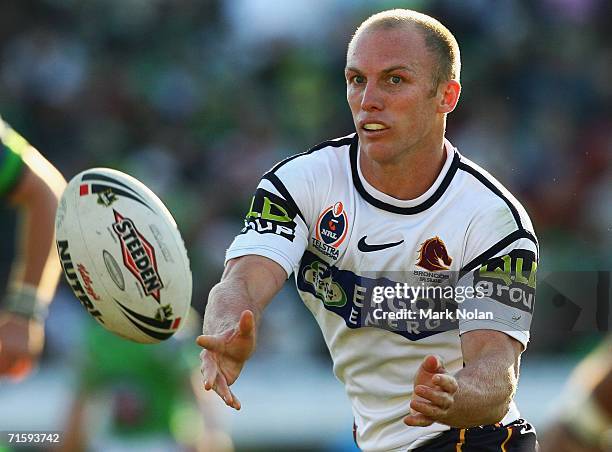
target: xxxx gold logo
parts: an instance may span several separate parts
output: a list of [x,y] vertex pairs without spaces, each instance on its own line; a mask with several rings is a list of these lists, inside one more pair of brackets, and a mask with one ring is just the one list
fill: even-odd
[[438,236],[426,240],[426,241],[421,244],[419,251],[419,259],[416,265],[420,267],[433,272],[437,271],[448,270],[452,262],[452,258],[448,254],[445,244]]

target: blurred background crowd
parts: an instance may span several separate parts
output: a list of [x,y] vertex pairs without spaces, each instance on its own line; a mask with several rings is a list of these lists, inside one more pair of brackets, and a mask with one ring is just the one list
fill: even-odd
[[[220,278],[225,250],[238,231],[259,177],[276,162],[327,139],[354,132],[346,99],[343,73],[346,45],[357,25],[371,13],[394,7],[411,7],[439,18],[456,36],[462,50],[462,96],[457,110],[449,116],[447,136],[461,152],[489,170],[523,202],[532,218],[541,244],[540,279],[561,270],[593,287],[597,271],[610,271],[612,238],[612,74],[611,3],[605,0],[440,0],[420,1],[306,0],[2,0],[0,8],[0,114],[61,170],[67,179],[88,167],[103,166],[119,169],[140,179],[163,199],[176,218],[188,248],[194,277],[194,308],[202,314],[209,289]],[[340,383],[334,383],[327,353],[316,324],[297,299],[291,281],[265,317],[254,366],[246,370],[241,399],[252,410],[225,420],[239,450],[286,446],[290,450],[351,450],[351,412]],[[81,380],[88,350],[83,339],[93,324],[65,288],[59,292],[48,323],[48,345],[40,373],[46,370],[54,377],[11,385],[0,381],[0,429],[27,427],[33,422],[46,428],[60,428],[75,394],[59,382]],[[518,399],[525,416],[545,423],[548,415],[542,398],[554,396],[572,364],[600,337],[593,318],[577,319],[590,308],[550,287],[537,303],[530,350],[526,353]],[[48,401],[49,410],[59,409],[47,425],[44,406],[36,421],[26,421],[27,396],[45,390],[45,384],[56,388],[57,398]],[[11,257],[14,220],[8,211],[0,212],[0,278],[5,278]],[[569,333],[557,327],[554,318],[560,317],[576,331]],[[197,348],[187,341],[197,366]]]

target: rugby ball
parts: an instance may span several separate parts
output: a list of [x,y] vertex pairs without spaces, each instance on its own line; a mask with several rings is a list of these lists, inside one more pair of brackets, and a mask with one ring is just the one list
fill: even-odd
[[191,302],[192,288],[192,276],[185,246],[173,217],[157,196],[143,184],[129,175],[108,168],[93,168],[80,173],[71,180],[62,196],[56,215],[55,224],[57,250],[65,277],[75,296],[91,316],[106,329],[124,338],[141,343],[155,343],[169,338],[182,327]]

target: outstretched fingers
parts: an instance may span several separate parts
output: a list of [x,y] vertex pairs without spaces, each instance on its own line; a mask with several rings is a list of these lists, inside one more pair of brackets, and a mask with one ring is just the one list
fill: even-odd
[[249,310],[244,310],[241,315],[236,326],[216,335],[200,335],[196,340],[197,344],[204,349],[200,353],[201,362],[201,372],[205,390],[214,390],[225,402],[228,406],[241,410],[241,403],[229,387],[237,378],[244,363],[253,350],[255,341],[255,318],[253,312]]
[[241,409],[241,403],[235,394],[230,390],[230,392],[232,396],[233,402],[233,404],[231,405],[234,409],[239,410]]
[[209,351],[204,350],[201,354],[202,361],[201,370],[204,388],[206,391],[213,390],[222,398],[227,405],[236,409],[237,410],[241,410],[241,404],[239,400],[231,390],[224,375],[220,370],[216,361]]
[[233,395],[230,390],[227,381],[221,372],[219,372],[215,381],[213,388],[217,394],[221,397],[228,406],[233,407]]
[[218,365],[215,359],[212,357],[210,352],[203,350],[200,355],[202,361],[201,368],[201,372],[205,390],[213,389],[217,377],[218,369]]

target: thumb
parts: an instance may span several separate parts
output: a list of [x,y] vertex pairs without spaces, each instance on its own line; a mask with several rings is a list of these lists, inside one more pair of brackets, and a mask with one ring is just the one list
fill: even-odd
[[421,365],[421,369],[429,373],[444,373],[445,371],[444,365],[442,359],[436,355],[427,355]]
[[239,320],[238,331],[240,336],[247,337],[253,335],[255,325],[255,321],[253,312],[249,310],[243,311]]

